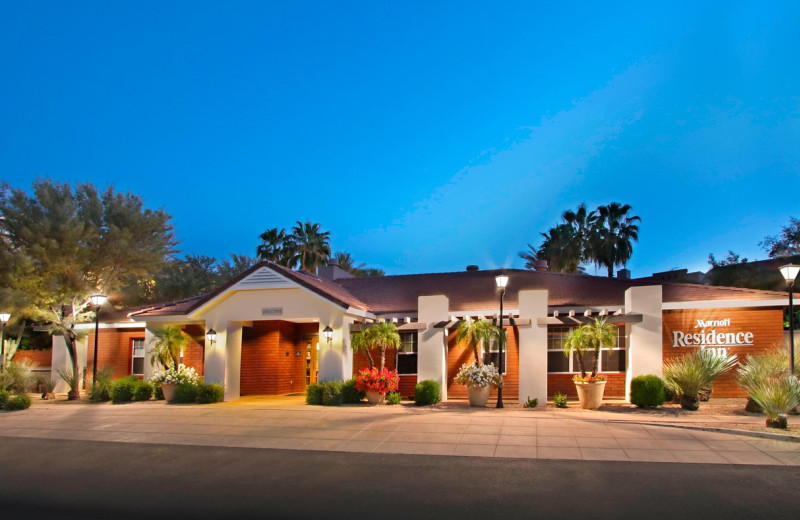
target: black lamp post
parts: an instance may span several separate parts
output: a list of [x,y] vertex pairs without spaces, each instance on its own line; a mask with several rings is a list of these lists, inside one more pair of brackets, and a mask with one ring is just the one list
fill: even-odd
[[[501,378],[504,371],[505,364],[503,355],[504,351],[504,340],[505,338],[503,326],[503,308],[505,289],[508,282],[508,276],[501,274],[495,277],[496,283],[499,290],[500,298],[499,331],[500,331],[499,344],[499,367]],[[502,395],[502,385],[498,388],[496,408],[503,408]]]
[[790,365],[791,373],[794,374],[795,359],[794,324],[793,297],[793,288],[794,282],[800,270],[800,266],[789,264],[781,267],[780,270],[789,288],[789,312],[790,334]]
[[95,309],[96,319],[96,323],[94,343],[93,372],[93,385],[96,384],[97,368],[98,344],[99,320],[99,311],[102,305],[106,302],[107,298],[106,295],[100,294],[96,294],[90,297],[90,300]]
[[0,333],[0,371],[4,371],[5,359],[5,345],[4,332],[6,324],[10,318],[10,313],[4,312],[0,312],[0,326],[1,324]]

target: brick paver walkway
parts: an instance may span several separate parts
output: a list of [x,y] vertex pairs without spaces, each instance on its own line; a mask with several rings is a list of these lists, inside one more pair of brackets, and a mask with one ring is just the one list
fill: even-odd
[[324,407],[303,405],[302,398],[283,398],[268,400],[250,400],[212,405],[168,405],[163,402],[121,404],[37,403],[31,409],[20,412],[0,412],[0,435],[44,438],[258,448],[523,458],[738,464],[800,465],[800,442],[759,438],[736,434],[635,423],[631,420],[610,420],[601,413],[570,413],[513,408],[501,410],[458,407],[437,408],[405,406],[358,406]]

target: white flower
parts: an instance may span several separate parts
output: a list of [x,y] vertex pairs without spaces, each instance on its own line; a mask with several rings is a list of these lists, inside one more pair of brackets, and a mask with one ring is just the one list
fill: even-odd
[[454,380],[456,383],[464,385],[468,387],[481,387],[490,386],[494,388],[502,387],[503,383],[502,377],[495,366],[493,364],[478,366],[473,363],[464,363],[461,367]]
[[199,380],[199,377],[194,368],[185,366],[184,364],[180,364],[177,368],[171,367],[165,370],[158,371],[154,373],[150,380],[154,383],[164,383],[185,384],[183,383],[197,384]]

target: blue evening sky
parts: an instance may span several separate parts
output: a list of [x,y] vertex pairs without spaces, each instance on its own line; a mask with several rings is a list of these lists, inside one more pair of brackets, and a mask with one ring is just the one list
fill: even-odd
[[679,267],[706,270],[708,253],[724,256],[729,248],[753,260],[766,258],[757,243],[800,214],[800,2],[327,2],[175,2],[6,1],[0,4],[0,178],[26,190],[38,176],[93,183],[139,194],[149,207],[163,207],[171,214],[182,252],[224,257],[231,253],[254,254],[260,232],[269,227],[291,227],[297,219],[316,221],[332,233],[332,246],[390,274],[459,270],[474,262],[483,268],[523,266],[516,254],[558,222],[561,212],[584,201],[590,208],[613,201],[631,204],[642,220],[640,240],[628,265],[635,277]]

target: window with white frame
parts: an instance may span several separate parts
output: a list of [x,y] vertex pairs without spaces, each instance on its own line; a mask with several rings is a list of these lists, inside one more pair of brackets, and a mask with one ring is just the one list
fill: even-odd
[[131,373],[132,375],[143,376],[144,374],[145,342],[145,339],[132,339],[132,360]]
[[397,371],[399,375],[417,375],[418,347],[418,339],[417,332],[401,332],[400,335],[402,349],[398,349],[396,363]]
[[[547,335],[548,361],[548,373],[579,373],[579,367],[576,354],[566,357],[563,350],[563,343],[566,336],[577,326],[549,326]],[[626,348],[627,340],[624,327],[619,327],[616,346],[610,351],[606,349],[602,349],[598,371],[604,373],[625,372],[626,360]],[[585,370],[591,370],[595,356],[594,352],[587,352],[583,358]]]
[[[488,349],[482,344],[483,358],[483,363],[487,364],[491,363],[500,370],[501,364],[499,344],[498,338],[493,337],[490,342]],[[506,375],[507,345],[507,341],[504,349],[503,350],[501,374]]]

